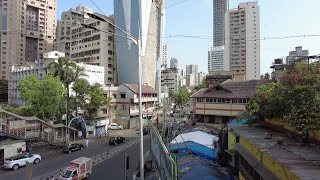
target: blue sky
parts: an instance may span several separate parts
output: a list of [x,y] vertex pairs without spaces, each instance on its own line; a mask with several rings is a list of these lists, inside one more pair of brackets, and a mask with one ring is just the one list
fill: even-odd
[[[320,0],[259,0],[258,3],[260,7],[260,26],[261,28],[260,37],[280,37],[296,35],[320,35],[320,25],[319,21],[320,13],[319,9],[320,5]],[[165,36],[176,35],[212,36],[212,0],[187,0],[183,2],[167,9],[166,26]],[[168,46],[168,60],[172,57],[180,57],[180,68],[185,69],[185,64],[198,64],[200,71],[207,72],[207,49],[212,46],[212,40],[206,39],[184,38],[166,38],[165,42]],[[303,38],[295,38],[276,40],[261,40],[261,73],[270,72],[270,66],[274,59],[280,57],[284,57],[288,55],[289,51],[294,50],[294,46],[303,46],[303,49],[309,49],[310,55],[320,54],[320,46],[319,48],[320,37],[307,37]],[[80,4],[84,5],[93,9],[97,12],[99,12],[91,2],[90,0],[58,0],[58,6],[57,17],[60,19],[61,12],[75,7]],[[113,0],[93,0],[102,10],[105,14],[109,15],[113,14]],[[248,2],[243,0],[230,0],[230,8],[236,8],[239,2]],[[167,6],[180,2],[184,0],[167,0]]]

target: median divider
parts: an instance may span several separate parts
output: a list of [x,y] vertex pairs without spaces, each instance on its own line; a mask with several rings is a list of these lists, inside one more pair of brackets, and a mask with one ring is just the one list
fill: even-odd
[[[116,147],[112,149],[108,150],[104,152],[91,157],[92,161],[92,165],[94,166],[102,162],[107,159],[108,159],[120,152],[140,142],[139,138],[124,145]],[[34,180],[45,180],[52,176],[54,177],[54,179],[58,178],[63,171],[66,167],[61,168],[48,173],[42,175],[35,178],[31,178]],[[148,138],[148,136],[145,136],[144,139]]]

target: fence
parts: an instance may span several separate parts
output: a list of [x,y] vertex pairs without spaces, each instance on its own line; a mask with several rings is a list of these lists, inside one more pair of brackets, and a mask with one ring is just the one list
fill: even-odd
[[170,155],[161,138],[160,134],[152,124],[150,121],[149,123],[151,138],[151,153],[158,169],[161,179],[170,180],[177,180],[177,166],[176,162]]

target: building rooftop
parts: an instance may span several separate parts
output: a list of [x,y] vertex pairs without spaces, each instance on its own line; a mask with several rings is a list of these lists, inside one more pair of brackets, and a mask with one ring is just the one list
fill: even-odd
[[[155,94],[157,93],[156,90],[149,86],[143,85],[141,87],[143,95],[144,94]],[[138,84],[122,84],[127,87],[136,94],[138,94],[139,91]]]
[[[320,177],[320,146],[312,144],[305,145],[297,139],[293,138],[290,134],[278,131],[269,127],[257,126],[251,127],[251,128],[246,125],[244,126],[233,126],[231,127],[234,132],[244,138],[256,147],[265,153],[278,163],[284,166],[294,174],[302,179],[313,179],[316,177]],[[273,135],[271,139],[265,139],[264,136],[266,132]],[[276,144],[279,138],[283,138],[283,145]]]
[[8,139],[0,141],[0,145],[6,145],[18,143],[25,142],[24,140],[15,140]]
[[199,97],[200,98],[212,97],[213,98],[251,98],[253,95],[256,89],[259,85],[266,84],[270,83],[272,81],[266,80],[242,80],[244,81],[238,80],[228,80],[222,83],[218,84],[217,84],[209,88],[205,88],[200,90],[191,96],[191,97],[195,98]]

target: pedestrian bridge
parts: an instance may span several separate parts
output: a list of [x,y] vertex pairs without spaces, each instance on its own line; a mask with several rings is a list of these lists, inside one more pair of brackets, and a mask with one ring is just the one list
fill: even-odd
[[[28,140],[39,140],[47,143],[53,145],[62,145],[69,141],[75,141],[77,136],[77,131],[79,130],[69,127],[66,128],[66,126],[62,124],[51,124],[40,119],[36,117],[23,117],[13,113],[0,109],[0,135],[3,134],[9,137],[17,139]],[[66,137],[68,133],[68,141]]]

